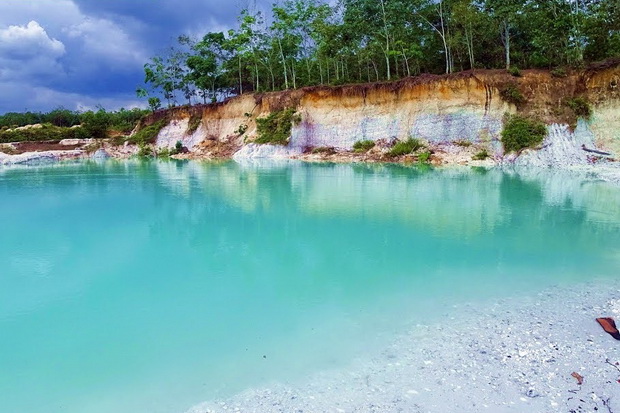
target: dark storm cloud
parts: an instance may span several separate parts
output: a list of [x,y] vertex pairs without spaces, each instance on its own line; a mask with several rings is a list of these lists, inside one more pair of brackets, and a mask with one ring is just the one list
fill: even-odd
[[[234,26],[240,9],[252,5],[254,1],[246,0],[1,0],[0,5],[0,112],[29,110],[48,110],[61,105],[71,109],[93,107],[99,103],[110,109],[141,104],[135,97],[134,89],[143,82],[143,65],[151,57],[167,49],[181,33],[197,37],[210,30],[226,30]],[[271,1],[258,1],[257,7],[267,8]]]

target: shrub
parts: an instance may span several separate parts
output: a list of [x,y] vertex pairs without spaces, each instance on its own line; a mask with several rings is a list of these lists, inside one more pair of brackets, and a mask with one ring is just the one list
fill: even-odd
[[394,157],[409,154],[423,147],[422,143],[417,139],[410,138],[405,141],[400,141],[395,144],[388,153],[389,156]]
[[429,151],[427,151],[420,153],[418,156],[418,163],[422,164],[426,164],[429,163],[431,154]]
[[142,143],[140,144],[139,145],[139,149],[137,153],[137,156],[143,158],[149,158],[153,157],[155,153],[154,152],[153,148],[149,145]]
[[287,145],[291,134],[292,125],[300,120],[299,116],[295,116],[295,109],[291,108],[288,108],[283,110],[270,113],[267,117],[256,119],[257,125],[257,132],[258,136],[255,142],[261,144],[270,144]]
[[156,156],[159,158],[166,158],[170,157],[173,153],[173,150],[171,150],[168,148],[162,148],[157,152]]
[[174,148],[175,153],[173,154],[178,154],[183,152],[184,150],[183,144],[182,141],[177,141],[175,145],[175,150]]
[[500,91],[500,96],[507,102],[512,103],[518,106],[526,102],[526,99],[518,88],[516,84],[510,84],[503,87]]
[[354,143],[353,148],[355,152],[359,153],[363,153],[367,152],[373,148],[375,147],[375,142],[371,140],[362,140]]
[[126,136],[122,135],[118,135],[111,138],[110,141],[111,144],[117,146],[123,145],[125,142],[129,140],[130,139]]
[[149,143],[153,143],[157,137],[159,133],[168,123],[168,119],[161,119],[161,120],[151,125],[145,127],[141,129],[128,139],[129,142],[140,145],[144,145]]
[[521,72],[519,68],[515,66],[513,66],[509,68],[508,71],[512,76],[516,77],[520,77],[522,76]]
[[552,77],[559,78],[564,78],[568,75],[565,69],[563,68],[557,68],[551,71],[551,73]]
[[566,103],[573,111],[577,117],[588,119],[591,117],[592,110],[589,102],[583,97],[576,97],[567,101]]
[[248,126],[247,124],[243,124],[239,126],[237,130],[235,130],[235,133],[240,136],[244,135],[247,132]]
[[485,160],[490,157],[490,156],[487,150],[485,148],[474,155],[472,159],[475,160],[481,160],[479,161]]
[[542,143],[547,131],[544,123],[538,120],[516,115],[508,117],[502,133],[502,141],[506,153],[515,152],[528,147],[533,147]]
[[199,127],[203,118],[199,115],[192,115],[189,120],[188,127],[186,133],[189,135],[193,134]]

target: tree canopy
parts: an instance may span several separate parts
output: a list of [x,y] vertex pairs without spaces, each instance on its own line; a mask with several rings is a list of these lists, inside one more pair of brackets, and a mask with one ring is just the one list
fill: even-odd
[[620,0],[341,0],[335,5],[322,0],[283,0],[274,4],[268,14],[257,10],[243,9],[239,14],[237,27],[227,32],[211,32],[196,40],[184,35],[164,55],[153,57],[145,66],[145,86],[138,89],[139,96],[148,97],[151,109],[158,109],[164,99],[168,105],[214,101],[235,94],[280,90],[313,85],[333,85],[397,79],[422,73],[446,73],[477,68],[533,68],[580,67],[586,63],[620,55]]

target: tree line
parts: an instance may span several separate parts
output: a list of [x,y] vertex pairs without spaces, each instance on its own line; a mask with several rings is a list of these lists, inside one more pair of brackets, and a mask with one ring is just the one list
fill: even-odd
[[119,132],[130,132],[138,122],[148,111],[142,109],[136,108],[128,110],[123,108],[116,111],[107,111],[101,107],[95,111],[73,111],[60,107],[48,112],[36,112],[28,111],[23,113],[11,112],[0,115],[0,131],[4,131],[8,129],[37,124],[48,124],[56,127],[67,128],[79,125],[84,126],[88,129],[96,130],[98,137],[106,137],[102,134],[109,129]]
[[159,109],[163,103],[171,106],[183,103],[212,102],[236,94],[271,91],[315,85],[333,85],[390,80],[426,73],[447,73],[478,68],[539,68],[580,67],[586,63],[620,55],[620,0],[340,0],[335,6],[322,0],[283,0],[273,5],[269,13],[247,8],[240,12],[236,28],[223,32],[209,32],[197,40],[183,34],[165,54],[151,58],[144,66],[145,86],[137,89],[138,96],[147,98],[152,109]]

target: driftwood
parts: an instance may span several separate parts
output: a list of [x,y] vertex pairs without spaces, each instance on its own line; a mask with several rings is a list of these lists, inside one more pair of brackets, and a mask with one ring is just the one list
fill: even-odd
[[582,148],[584,151],[600,155],[606,156],[610,156],[611,154],[611,153],[588,148],[584,145],[582,145]]
[[617,328],[615,322],[612,318],[606,317],[602,318],[597,318],[596,320],[607,333],[617,340],[620,340],[620,333]]

